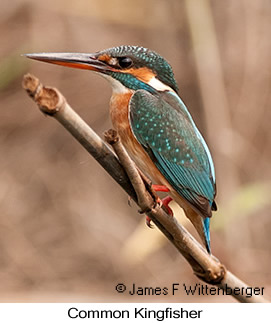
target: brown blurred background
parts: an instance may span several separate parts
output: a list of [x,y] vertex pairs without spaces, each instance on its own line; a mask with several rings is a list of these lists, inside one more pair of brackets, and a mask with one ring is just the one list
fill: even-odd
[[[150,230],[144,224],[144,217],[138,213],[135,205],[129,208],[126,195],[72,137],[55,121],[42,115],[21,88],[22,74],[31,71],[45,84],[58,87],[73,107],[90,125],[100,135],[110,127],[108,106],[111,90],[104,80],[90,72],[70,69],[27,60],[21,53],[42,52],[92,52],[122,44],[140,45],[153,49],[168,59],[174,69],[182,97],[207,141],[215,161],[217,178],[219,212],[214,214],[211,227],[213,253],[232,271],[251,286],[265,287],[265,296],[271,298],[271,201],[270,197],[271,89],[271,2],[267,0],[214,1],[180,0],[110,0],[68,1],[1,0],[0,9],[0,145],[0,297],[1,301],[47,302],[90,301],[132,302],[137,301],[206,302],[235,301],[229,297],[187,297],[182,291],[176,296],[132,297],[126,294],[116,294],[115,285],[121,282],[130,286],[133,282],[142,286],[169,286],[173,283],[190,284],[198,282],[187,263],[156,229]],[[192,233],[197,235],[179,212],[175,209],[176,214]]]

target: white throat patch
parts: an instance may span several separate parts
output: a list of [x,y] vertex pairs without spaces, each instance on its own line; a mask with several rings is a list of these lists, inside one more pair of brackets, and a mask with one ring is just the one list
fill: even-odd
[[127,93],[128,92],[132,90],[127,89],[122,83],[110,76],[105,74],[100,74],[99,72],[99,76],[100,75],[109,81],[111,85],[113,92],[119,94]]
[[153,76],[148,83],[148,85],[152,86],[152,87],[158,91],[171,91],[172,93],[173,89],[172,88],[167,85],[166,85],[154,76]]

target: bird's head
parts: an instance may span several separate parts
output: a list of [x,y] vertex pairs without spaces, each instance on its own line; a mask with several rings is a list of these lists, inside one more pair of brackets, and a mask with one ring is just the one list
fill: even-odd
[[91,70],[97,72],[102,75],[110,81],[114,90],[119,91],[127,89],[135,90],[144,89],[150,92],[172,90],[177,92],[178,88],[171,66],[165,59],[155,52],[143,47],[133,46],[118,46],[92,54],[78,53],[49,53],[29,54],[25,55],[30,58],[50,63],[76,68]]

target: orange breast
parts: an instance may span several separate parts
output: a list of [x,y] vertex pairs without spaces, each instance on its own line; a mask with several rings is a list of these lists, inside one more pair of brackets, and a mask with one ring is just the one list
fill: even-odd
[[131,129],[129,121],[128,112],[129,102],[132,95],[132,90],[124,94],[115,94],[111,97],[110,108],[110,113],[113,126],[118,132],[123,144],[130,156],[136,163],[139,167],[136,155],[140,156],[141,164],[144,159],[148,157],[144,150],[138,142],[134,136]]
[[130,99],[133,93],[132,91],[128,91],[125,93],[114,93],[114,91],[110,101],[110,114],[113,126],[118,132],[121,138],[122,140],[123,138],[124,133],[125,133],[130,135],[131,131],[128,118],[128,108]]

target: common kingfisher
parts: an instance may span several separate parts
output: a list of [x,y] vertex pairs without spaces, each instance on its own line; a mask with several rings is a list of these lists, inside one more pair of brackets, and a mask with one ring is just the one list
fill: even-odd
[[213,210],[218,210],[215,201],[216,192],[215,171],[211,155],[206,143],[196,126],[188,110],[178,94],[178,87],[171,66],[165,59],[155,52],[139,46],[119,46],[91,54],[81,53],[49,53],[27,54],[29,58],[59,65],[94,71],[106,78],[111,84],[113,92],[110,102],[110,114],[113,126],[117,131],[128,153],[140,170],[151,178],[157,190],[168,191],[169,196],[165,201],[166,206],[173,199],[181,206],[199,234],[208,252],[210,253],[210,238],[209,225]]

